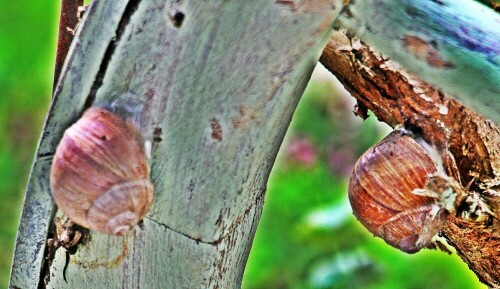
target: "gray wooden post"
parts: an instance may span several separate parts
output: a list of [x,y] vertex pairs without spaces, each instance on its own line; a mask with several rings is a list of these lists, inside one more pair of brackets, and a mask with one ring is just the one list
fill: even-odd
[[[217,1],[108,0],[94,2],[87,10],[68,55],[43,132],[30,177],[13,261],[10,288],[238,288],[261,211],[268,175],[292,114],[330,33],[330,25],[342,7],[341,1]],[[154,132],[152,163],[152,179],[156,189],[154,203],[143,224],[126,236],[118,237],[91,232],[90,237],[71,258],[63,278],[66,259],[64,249],[58,250],[49,265],[46,259],[46,239],[55,208],[50,195],[48,174],[55,149],[65,129],[75,121],[85,108],[95,104],[108,103],[124,95],[141,99],[147,115],[146,128]]]

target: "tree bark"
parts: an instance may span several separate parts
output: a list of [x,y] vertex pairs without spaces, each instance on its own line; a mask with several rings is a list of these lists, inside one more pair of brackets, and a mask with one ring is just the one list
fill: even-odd
[[61,2],[60,23],[59,21],[58,39],[55,68],[54,75],[54,88],[56,87],[66,56],[68,52],[76,29],[79,21],[79,13],[78,11],[79,7],[83,5],[83,0],[62,0]]
[[452,0],[352,0],[335,24],[344,28],[385,55],[401,64],[410,71],[418,75],[424,80],[443,89],[450,95],[500,125],[500,32],[498,28],[500,21],[500,14],[475,1],[469,0],[456,1]]
[[336,76],[358,101],[356,114],[366,117],[368,108],[381,121],[385,122],[393,127],[404,126],[420,134],[428,141],[449,152],[453,155],[460,174],[460,181],[472,196],[479,196],[489,208],[491,214],[486,212],[484,217],[474,216],[467,218],[452,215],[448,220],[447,225],[442,233],[462,258],[484,283],[496,288],[500,285],[500,204],[500,129],[491,121],[474,112],[450,97],[442,91],[435,88],[408,72],[395,62],[374,51],[359,40],[340,31],[336,31],[324,51],[320,59],[321,63]]
[[[30,178],[17,239],[10,288],[238,288],[261,211],[268,176],[277,152],[294,110],[330,33],[330,25],[342,7],[342,1],[309,1],[303,2],[258,0],[249,5],[242,1],[173,1],[108,0],[94,2],[87,9],[66,59],[35,159]],[[46,239],[53,234],[56,209],[50,196],[48,175],[54,151],[64,131],[90,106],[106,104],[128,97],[141,100],[145,117],[143,130],[152,131],[153,141],[151,176],[155,186],[155,198],[153,206],[142,224],[126,236],[118,237],[90,232],[66,264],[66,251],[61,248],[51,255]]]

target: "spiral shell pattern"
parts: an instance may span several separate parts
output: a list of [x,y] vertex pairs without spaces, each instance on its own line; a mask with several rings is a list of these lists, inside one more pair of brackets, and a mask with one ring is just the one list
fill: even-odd
[[79,225],[108,234],[123,235],[140,221],[150,208],[153,198],[153,187],[149,175],[149,166],[140,134],[134,126],[117,115],[102,108],[89,108],[77,122],[67,129],[56,151],[53,161],[50,177],[50,182],[52,194],[57,205],[69,218]]
[[439,171],[437,165],[422,146],[410,136],[399,131],[394,131],[379,143],[375,145],[362,155],[356,164],[350,177],[349,190],[349,199],[355,216],[374,235],[382,238],[389,244],[407,253],[414,253],[425,247],[433,247],[431,238],[440,231],[444,222],[445,212],[439,208],[436,198],[415,194],[417,190],[426,189],[431,177]]

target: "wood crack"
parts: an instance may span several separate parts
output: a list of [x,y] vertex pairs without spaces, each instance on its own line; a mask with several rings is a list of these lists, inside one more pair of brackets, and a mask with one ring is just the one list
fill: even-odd
[[[44,243],[39,245],[44,247],[43,252],[43,259],[41,268],[40,272],[40,276],[37,288],[40,289],[45,289],[47,285],[50,280],[50,269],[55,256],[55,254],[50,254],[50,249],[48,245],[47,247],[47,242],[49,237],[49,234],[44,241]],[[48,232],[50,234],[55,231],[54,224],[55,223],[51,222]],[[51,215],[52,215],[50,219],[53,220],[55,216],[56,212],[56,209],[52,210]]]
[[[223,240],[228,238],[233,235],[234,231],[235,231],[237,226],[241,224],[244,219],[252,210],[256,206],[261,203],[261,198],[263,198],[266,190],[262,189],[258,195],[255,201],[239,216],[235,220],[228,228],[228,232],[217,239],[212,241],[204,240],[201,238],[194,237],[186,233],[176,230],[165,224],[146,216],[145,219],[146,219],[162,227],[196,242],[213,246],[218,246]],[[223,218],[223,216],[220,217]]]
[[185,237],[196,242],[196,243],[200,243],[209,245],[213,246],[217,246],[223,238],[213,241],[209,242],[211,241],[202,240],[201,238],[197,238],[190,235],[174,229],[163,223],[157,221],[149,217],[144,218],[168,230]]
[[125,30],[132,16],[141,2],[141,0],[130,0],[127,5],[121,18],[115,33],[115,37],[110,42],[105,52],[98,72],[96,75],[95,79],[85,103],[84,108],[88,108],[91,107],[95,100],[97,92],[102,85],[109,64],[113,56],[115,50],[118,45]]

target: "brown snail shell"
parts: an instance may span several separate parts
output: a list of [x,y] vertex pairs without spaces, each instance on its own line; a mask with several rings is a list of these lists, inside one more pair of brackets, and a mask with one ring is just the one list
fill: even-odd
[[441,209],[436,198],[415,193],[420,190],[425,190],[431,179],[439,170],[435,161],[429,156],[429,152],[410,136],[400,131],[394,131],[385,138],[362,155],[356,164],[351,175],[349,186],[349,199],[355,216],[374,235],[383,238],[388,244],[408,253],[414,253],[425,247],[434,247],[431,238],[440,231],[444,223],[445,211]]
[[50,177],[51,190],[56,203],[61,210],[73,221],[82,226],[105,233],[117,235],[123,235],[144,217],[151,205],[153,197],[153,186],[149,177],[149,165],[144,150],[140,134],[134,126],[113,113],[103,108],[89,108],[77,122],[67,129],[56,151],[53,161]]

